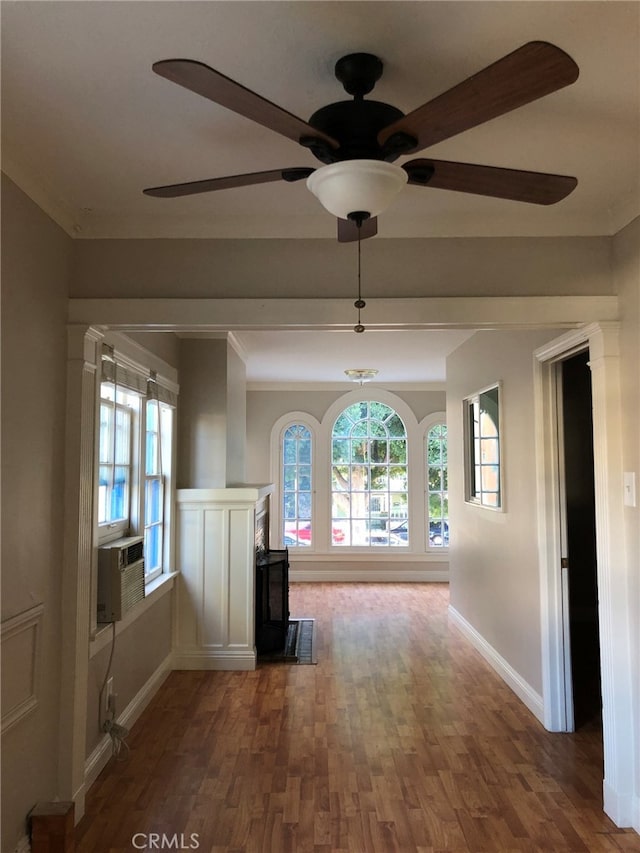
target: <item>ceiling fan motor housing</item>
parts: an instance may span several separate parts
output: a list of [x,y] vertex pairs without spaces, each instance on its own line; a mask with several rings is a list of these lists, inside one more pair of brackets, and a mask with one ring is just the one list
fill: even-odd
[[318,159],[327,164],[350,159],[373,159],[393,161],[402,153],[391,146],[381,147],[377,140],[378,132],[404,116],[400,110],[388,104],[371,100],[340,101],[326,106],[314,113],[309,120],[310,125],[337,140],[340,144],[337,149],[322,146],[320,152],[310,146],[313,153]]
[[347,93],[354,96],[354,100],[337,102],[321,108],[312,115],[308,124],[339,142],[339,146],[336,150],[316,138],[310,137],[299,140],[323,163],[329,164],[352,159],[371,159],[392,161],[402,154],[407,153],[416,147],[417,141],[407,134],[401,133],[396,134],[382,146],[377,141],[378,134],[384,128],[404,117],[404,113],[392,105],[372,100],[364,101],[363,96],[372,90],[383,71],[383,64],[377,56],[365,53],[355,53],[343,57],[336,63],[335,70],[336,77],[343,85]]

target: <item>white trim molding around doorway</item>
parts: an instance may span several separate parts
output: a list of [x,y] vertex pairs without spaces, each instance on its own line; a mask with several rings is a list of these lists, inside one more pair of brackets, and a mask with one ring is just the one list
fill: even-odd
[[620,376],[619,328],[616,322],[592,323],[567,333],[536,350],[534,361],[539,552],[541,591],[543,706],[545,728],[554,731],[567,731],[564,669],[559,498],[557,449],[556,364],[588,346],[592,385],[597,575],[598,579],[604,761],[603,799],[605,811],[618,826],[637,826],[637,805],[634,801],[634,757],[640,748],[637,732],[633,730],[632,683],[632,653],[628,565],[624,544],[623,507],[622,410]]

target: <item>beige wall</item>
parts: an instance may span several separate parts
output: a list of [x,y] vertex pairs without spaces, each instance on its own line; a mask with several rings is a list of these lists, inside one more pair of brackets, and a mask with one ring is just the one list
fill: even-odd
[[226,382],[227,404],[227,412],[226,485],[239,485],[247,482],[246,469],[246,368],[245,363],[235,350],[229,345],[227,351],[227,378]]
[[127,332],[127,337],[134,341],[144,348],[175,368],[179,368],[180,344],[180,340],[175,333],[149,332]]
[[[117,697],[116,711],[119,716],[136,697],[139,692],[171,653],[171,595],[164,595],[123,631],[117,635],[110,673],[113,677],[113,687]],[[87,732],[86,753],[88,758],[104,737],[99,727],[99,719],[105,720],[104,714],[99,718],[99,696],[108,668],[111,646],[110,642],[90,659],[87,698]],[[107,628],[109,639],[111,640],[111,628]]]
[[[38,670],[35,693],[38,705],[2,735],[2,832],[0,850],[11,852],[27,833],[26,816],[36,802],[53,800],[59,796],[59,715],[70,711],[60,707],[61,643],[61,604],[64,514],[65,436],[67,335],[66,328],[68,287],[75,243],[10,181],[2,176],[2,623],[38,605],[42,605],[41,627],[35,656]],[[136,695],[171,649],[171,595],[154,603],[136,623],[118,637],[113,670],[120,711]],[[7,712],[6,698],[20,695],[30,668],[32,646],[28,632],[2,644],[2,685],[3,713]],[[104,652],[91,659],[89,676],[87,750],[97,745],[97,679],[103,680]],[[177,344],[174,335],[159,334],[130,336],[172,365],[177,363]]]
[[219,488],[245,482],[246,414],[246,371],[244,363],[226,339],[218,337],[213,339],[187,338],[182,340],[180,346],[181,379],[180,406],[178,421],[178,488]]
[[[536,478],[534,447],[533,350],[557,334],[547,332],[478,332],[447,359],[447,414],[449,445],[449,504],[452,534],[449,558],[451,605],[511,666],[538,694],[542,693],[540,615],[540,590],[537,547]],[[498,381],[502,381],[502,438],[505,512],[497,512],[467,504],[464,500],[463,399]]]
[[[276,390],[250,390],[247,394],[247,475],[250,482],[271,482],[270,454],[270,442],[271,430],[278,419],[289,412],[298,411],[308,413],[321,422],[329,407],[340,397],[352,389],[346,381],[343,390],[298,391]],[[406,391],[389,385],[388,389],[406,402],[414,413],[418,422],[428,414],[445,410],[446,396],[444,391]],[[375,387],[371,387],[372,397],[375,397]]]
[[181,380],[180,409],[178,417],[178,459],[177,488],[218,488],[226,486],[226,445],[227,413],[226,409],[227,345],[226,340],[183,339],[181,343]]
[[[353,297],[355,254],[354,244],[339,244],[332,240],[254,240],[134,239],[130,240],[77,240],[74,244],[74,266],[71,297],[113,297],[226,298]],[[609,238],[432,238],[421,240],[388,239],[367,241],[362,250],[362,270],[367,298],[385,297],[392,293],[396,297],[496,295],[597,295],[613,293],[610,271],[610,239]]]
[[[37,707],[2,736],[2,851],[12,851],[17,840],[25,834],[25,817],[37,800],[49,800],[57,794],[57,760],[61,639],[61,607],[64,456],[65,442],[66,298],[72,251],[72,240],[6,178],[2,180],[2,621],[41,603],[43,607],[40,641],[36,651],[40,677],[36,685]],[[3,700],[15,690],[31,667],[31,645],[28,641],[3,645]],[[7,683],[14,675],[17,684]]]

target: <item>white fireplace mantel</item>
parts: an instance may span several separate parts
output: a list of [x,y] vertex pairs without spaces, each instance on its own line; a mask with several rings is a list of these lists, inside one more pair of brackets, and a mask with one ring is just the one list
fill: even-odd
[[240,485],[223,488],[181,489],[177,491],[178,548],[177,553],[180,572],[177,587],[177,604],[175,614],[175,667],[185,669],[251,670],[256,667],[255,633],[255,544],[256,516],[264,510],[274,485]]

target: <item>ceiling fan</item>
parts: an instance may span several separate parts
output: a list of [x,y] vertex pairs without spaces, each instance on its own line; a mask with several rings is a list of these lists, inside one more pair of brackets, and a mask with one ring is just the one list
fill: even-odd
[[545,205],[556,203],[566,197],[578,184],[575,177],[424,158],[415,159],[396,167],[393,163],[398,157],[419,151],[567,86],[576,80],[580,71],[572,58],[554,44],[532,40],[451,89],[405,115],[394,106],[365,98],[382,75],[383,62],[369,53],[355,53],[342,57],[335,65],[335,75],[353,100],[333,103],[317,110],[306,122],[199,61],[169,58],[152,64],[154,73],[283,135],[309,150],[325,166],[284,168],[148,188],[143,191],[149,196],[170,198],[282,180],[288,182],[304,180],[325,207],[338,217],[338,241],[347,242],[374,236],[377,232],[377,216],[405,184],[450,190]]

